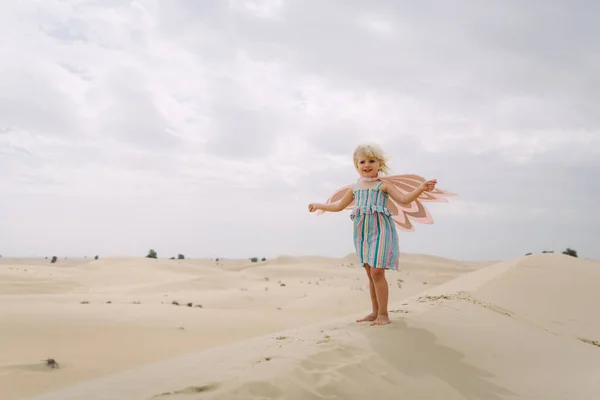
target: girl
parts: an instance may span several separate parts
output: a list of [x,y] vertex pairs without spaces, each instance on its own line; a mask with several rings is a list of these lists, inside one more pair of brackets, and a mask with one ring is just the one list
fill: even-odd
[[353,222],[353,236],[356,253],[368,276],[372,306],[372,312],[356,322],[370,321],[371,326],[389,324],[388,307],[388,285],[385,275],[387,269],[398,270],[399,248],[398,236],[391,213],[386,204],[389,196],[398,204],[407,204],[413,202],[425,191],[433,191],[437,182],[435,179],[424,182],[411,192],[404,195],[395,185],[379,176],[388,174],[387,158],[376,144],[363,144],[356,148],[353,155],[354,165],[360,176],[357,183],[347,190],[340,200],[330,203],[312,203],[308,206],[309,212],[320,211],[338,212],[344,210],[353,202],[355,204],[350,217]]

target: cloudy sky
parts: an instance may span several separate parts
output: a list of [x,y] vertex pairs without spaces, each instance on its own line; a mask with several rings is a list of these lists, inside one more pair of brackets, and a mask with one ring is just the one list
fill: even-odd
[[393,173],[414,173],[438,180],[438,187],[458,193],[449,203],[427,204],[436,224],[417,225],[415,233],[399,232],[402,252],[425,253],[465,260],[499,260],[522,256],[527,252],[573,248],[583,257],[600,259],[600,107],[600,26],[595,22],[600,10],[598,3],[568,0],[522,2],[363,0],[32,0],[0,2],[0,254],[7,256],[80,256],[145,255],[150,247],[166,258],[182,253],[189,257],[273,257],[281,254],[343,256],[353,251],[349,212],[317,216],[307,212],[307,203],[324,201],[332,191],[357,179],[351,156],[356,143],[377,141],[389,155]]

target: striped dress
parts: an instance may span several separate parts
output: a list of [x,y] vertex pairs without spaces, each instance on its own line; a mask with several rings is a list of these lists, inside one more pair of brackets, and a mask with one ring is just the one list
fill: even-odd
[[366,189],[356,189],[356,183],[353,190],[355,206],[352,211],[350,217],[353,222],[353,236],[356,253],[361,263],[370,265],[370,267],[399,270],[399,241],[392,215],[386,205],[388,194],[379,189],[383,182],[379,182],[375,187]]

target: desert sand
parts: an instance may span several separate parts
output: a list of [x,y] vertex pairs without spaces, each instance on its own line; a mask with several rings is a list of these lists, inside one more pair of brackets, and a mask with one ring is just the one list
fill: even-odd
[[[311,257],[284,257],[255,263],[245,260],[158,260],[138,258],[111,258],[96,260],[63,260],[51,265],[48,260],[0,259],[0,392],[3,399],[67,400],[72,399],[365,399],[374,396],[379,399],[549,399],[590,400],[600,398],[600,290],[600,262],[553,254],[536,255],[496,263],[470,263],[423,255],[402,254],[402,271],[388,273],[392,325],[377,327],[353,322],[370,310],[366,276],[353,255],[338,259]],[[58,361],[58,369],[45,365],[47,357]]]

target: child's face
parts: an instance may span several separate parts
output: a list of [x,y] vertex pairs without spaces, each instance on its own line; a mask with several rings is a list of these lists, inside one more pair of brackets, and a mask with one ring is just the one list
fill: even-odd
[[375,158],[366,156],[362,153],[358,155],[357,164],[357,168],[361,176],[366,177],[377,177],[378,173],[380,169],[380,165],[379,161]]

